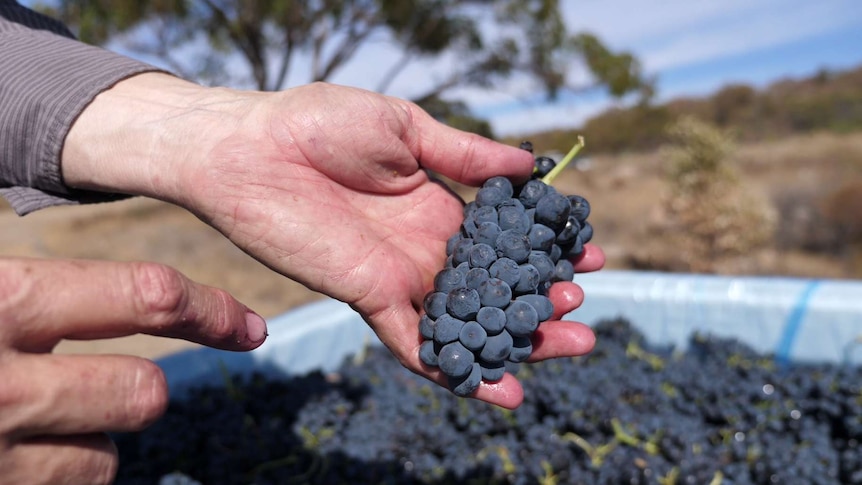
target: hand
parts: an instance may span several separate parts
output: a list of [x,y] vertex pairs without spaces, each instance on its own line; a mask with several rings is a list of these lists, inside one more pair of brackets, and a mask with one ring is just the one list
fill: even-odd
[[53,261],[0,258],[0,437],[0,484],[111,483],[117,470],[117,451],[105,432],[138,431],[162,416],[169,400],[163,371],[148,359],[115,355],[56,355],[49,352],[62,339],[92,339],[124,336],[140,333],[185,339],[227,350],[249,350],[260,345],[265,337],[264,321],[221,290],[198,285],[168,267],[154,264],[77,261]]
[[[418,318],[422,302],[445,258],[445,243],[461,222],[462,203],[451,192],[428,177],[427,169],[466,184],[477,184],[495,174],[526,180],[534,164],[530,153],[443,126],[411,103],[355,89],[315,84],[278,93],[257,93],[202,89],[162,75],[142,75],[120,84],[86,110],[69,136],[69,159],[64,151],[64,173],[67,183],[80,187],[143,194],[183,205],[231,239],[235,244],[271,268],[318,291],[348,303],[359,312],[398,359],[408,368],[443,384],[440,372],[423,367],[418,358]],[[551,321],[536,336],[535,358],[585,354],[595,341],[588,326]],[[511,375],[497,384],[482,384],[475,397],[506,407],[516,407],[523,399],[523,390]],[[555,286],[552,295],[559,317],[576,307],[584,296],[573,283]],[[120,139],[111,145],[132,153],[99,153],[100,127],[119,127]],[[596,270],[604,264],[604,256],[596,246],[589,246],[577,270]],[[157,93],[161,102],[178,106],[160,110],[141,100]],[[121,106],[130,106],[130,101],[141,108],[125,119]],[[160,127],[156,136],[141,126]],[[134,138],[122,138],[122,132],[138,133]],[[133,159],[132,168],[116,161]]]

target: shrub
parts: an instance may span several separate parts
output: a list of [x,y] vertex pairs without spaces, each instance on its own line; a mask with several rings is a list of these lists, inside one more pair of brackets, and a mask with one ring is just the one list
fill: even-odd
[[666,175],[669,192],[663,203],[667,227],[662,230],[683,266],[690,271],[713,272],[717,262],[728,257],[741,256],[770,242],[776,224],[771,204],[746,188],[732,161],[733,141],[729,135],[708,124],[689,117],[684,117],[669,127],[668,134],[671,141],[663,148],[668,161]]

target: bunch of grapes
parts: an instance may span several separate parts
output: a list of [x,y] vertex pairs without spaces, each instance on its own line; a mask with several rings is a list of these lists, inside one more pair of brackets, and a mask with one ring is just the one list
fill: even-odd
[[[561,194],[549,183],[574,157],[583,145],[582,139],[559,164],[549,157],[536,156],[533,176],[526,183],[515,186],[506,177],[496,176],[485,181],[472,202],[466,204],[461,229],[448,240],[446,266],[435,275],[434,288],[424,299],[424,314],[419,321],[419,329],[424,341],[420,347],[419,357],[427,366],[438,367],[448,377],[450,389],[458,396],[468,396],[477,389],[481,381],[500,381],[506,370],[506,363],[521,363],[533,353],[531,337],[541,323],[551,318],[554,308],[547,291],[555,281],[572,281],[575,271],[570,260],[580,255],[594,232],[588,220],[590,204],[582,196]],[[533,152],[532,143],[523,142],[521,148]]]

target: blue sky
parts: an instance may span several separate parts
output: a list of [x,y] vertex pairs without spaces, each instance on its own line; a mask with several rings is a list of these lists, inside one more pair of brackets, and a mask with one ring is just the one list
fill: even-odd
[[[782,78],[808,76],[822,69],[841,69],[862,65],[862,0],[560,0],[567,25],[574,32],[587,30],[594,33],[613,49],[629,51],[638,57],[648,75],[657,77],[658,100],[708,94],[729,83],[745,83],[758,87]],[[564,97],[550,104],[537,94],[539,88],[525,79],[516,79],[498,89],[463,89],[453,94],[466,101],[477,114],[490,120],[498,135],[524,134],[551,128],[576,127],[589,117],[612,105],[614,101],[599,92]],[[399,54],[386,41],[372,43],[361,48],[356,59],[338,72],[330,81],[371,89],[376,87],[381,73]],[[413,64],[396,79],[387,93],[407,98],[422,91],[432,76],[443,76],[456,59],[444,58],[432,62],[427,60]],[[292,86],[306,82],[309,77],[299,60],[289,79]],[[571,74],[574,78],[587,80],[581,66],[573,65]],[[123,43],[116,43],[109,48],[123,52]]]
[[[573,30],[591,30],[613,48],[630,51],[639,57],[647,74],[657,76],[658,100],[708,94],[728,83],[744,83],[759,87],[783,78],[808,76],[822,69],[842,69],[862,65],[862,1],[847,0],[563,0],[565,14]],[[612,105],[613,101],[600,94],[570,97],[554,104],[505,102],[476,103],[473,109],[492,120],[493,125],[500,134],[524,133],[524,120],[530,120],[539,128],[577,126],[585,118]]]

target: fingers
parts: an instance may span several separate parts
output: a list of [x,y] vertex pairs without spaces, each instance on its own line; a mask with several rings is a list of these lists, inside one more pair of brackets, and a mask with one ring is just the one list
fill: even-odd
[[123,263],[99,261],[57,261],[14,259],[0,259],[0,315],[8,323],[2,331],[9,332],[16,347],[23,350],[39,352],[48,350],[62,338],[85,339],[118,337],[140,333],[185,339],[213,347],[230,350],[247,350],[260,346],[266,334],[264,321],[224,291],[193,282],[172,268],[154,263]]
[[583,253],[576,259],[572,261],[576,273],[581,273],[598,271],[605,265],[606,257],[603,251],[600,247],[590,243],[587,243],[584,247]]
[[584,324],[576,322],[555,320],[541,323],[531,338],[533,345],[533,350],[528,362],[535,362],[553,358],[578,356],[586,354],[594,348],[596,342],[594,333],[590,327]]
[[104,355],[92,356],[17,353],[0,366],[0,378],[4,382],[0,392],[0,406],[4,410],[0,419],[0,435],[21,438],[42,435],[67,435],[109,431],[137,431],[151,424],[163,414],[168,404],[168,390],[164,375],[160,368],[150,361],[136,357]]
[[419,137],[413,151],[421,166],[444,175],[459,182],[474,186],[493,176],[505,176],[517,180],[523,180],[529,177],[534,165],[533,155],[525,150],[495,142],[480,136],[455,129],[438,122],[415,105],[412,110],[412,118]]
[[506,373],[500,381],[494,382],[488,382],[482,381],[472,398],[502,407],[508,409],[515,409],[521,405],[524,399],[524,391],[521,385],[515,377],[511,373]]
[[34,438],[15,443],[11,448],[0,455],[0,485],[16,485],[20,484],[45,485],[85,484],[98,485],[113,483],[118,467],[118,450],[106,434],[90,434],[73,436]]
[[580,286],[572,282],[557,282],[550,288],[548,296],[552,301],[554,309],[551,319],[558,320],[568,313],[574,310],[582,304],[584,299],[584,293]]

